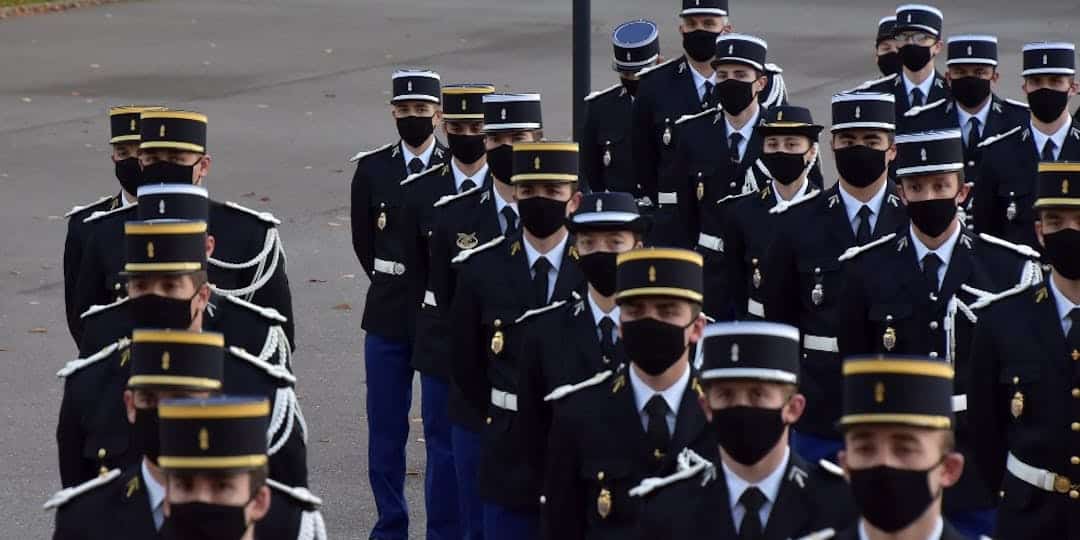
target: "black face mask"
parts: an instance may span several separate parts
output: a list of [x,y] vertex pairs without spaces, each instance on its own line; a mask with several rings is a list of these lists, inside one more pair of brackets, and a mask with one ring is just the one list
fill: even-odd
[[908,44],[900,48],[900,56],[903,66],[911,71],[916,72],[924,68],[931,60],[931,48],[923,46]]
[[137,195],[137,191],[141,183],[143,173],[137,158],[133,157],[115,161],[115,174],[124,191],[132,195]]
[[135,407],[135,421],[132,427],[132,440],[136,447],[136,450],[156,465],[160,450],[159,421],[157,408],[146,409]]
[[941,463],[926,470],[909,470],[892,468],[884,465],[858,470],[850,470],[850,483],[856,504],[860,510],[860,515],[875,527],[889,533],[893,533],[907,527],[922,515],[939,494],[931,494],[929,485],[928,474]]
[[447,138],[451,153],[458,161],[466,165],[475,163],[486,154],[485,144],[483,135],[473,135],[447,134]]
[[736,406],[712,411],[713,416],[711,424],[718,436],[718,441],[728,455],[741,464],[748,466],[758,463],[776,445],[783,433],[785,426],[781,414],[782,409],[770,409],[746,406]]
[[961,105],[969,108],[973,108],[984,102],[991,92],[991,81],[988,79],[984,79],[976,77],[961,77],[963,78],[952,79],[950,83],[951,93]]
[[1080,280],[1080,231],[1071,228],[1067,228],[1055,232],[1043,235],[1044,246],[1047,259],[1056,271],[1063,277],[1070,280]]
[[187,184],[192,184],[194,179],[194,171],[195,165],[185,165],[162,161],[150,164],[142,169],[140,186],[144,185],[162,183]]
[[761,159],[771,174],[773,179],[781,184],[786,186],[791,184],[800,178],[806,169],[806,165],[803,154],[795,154],[783,152],[775,152],[762,155]]
[[1042,88],[1027,94],[1029,107],[1033,116],[1044,123],[1050,123],[1058,119],[1065,110],[1068,103],[1068,93],[1048,88]]
[[695,61],[700,62],[706,62],[714,57],[716,49],[716,40],[720,33],[703,30],[694,30],[694,31],[683,33],[683,47],[688,56]]
[[881,73],[886,76],[900,73],[902,69],[902,62],[898,52],[891,52],[877,56],[877,64]]
[[415,148],[419,147],[434,133],[434,125],[431,117],[409,116],[396,119],[397,130],[402,140],[408,145]]
[[908,201],[907,206],[907,212],[912,223],[917,229],[930,236],[935,238],[943,234],[952,222],[957,212],[957,205],[955,199],[951,198],[933,199],[921,201]]
[[617,253],[611,252],[594,252],[587,255],[581,256],[578,261],[578,265],[589,284],[593,286],[601,296],[610,297],[616,292],[616,267]]
[[194,295],[186,300],[150,294],[134,298],[129,301],[133,322],[136,328],[148,328],[185,330],[190,328],[193,319],[191,306]]
[[726,112],[731,115],[737,115],[744,111],[752,102],[754,98],[753,91],[753,83],[732,79],[728,79],[717,84],[715,88],[721,105]]
[[170,515],[165,521],[161,530],[163,540],[240,540],[249,527],[244,512],[246,506],[235,506],[221,505],[199,502],[170,504]]
[[511,185],[510,178],[511,180],[513,165],[513,153],[512,146],[504,144],[487,151],[487,163],[491,172],[495,179],[506,185]]
[[636,96],[640,81],[640,79],[630,79],[621,77],[620,79],[622,84],[626,91],[630,96]]
[[535,237],[543,239],[549,237],[559,230],[565,224],[567,201],[560,201],[539,196],[519,200],[517,204],[522,226]]
[[688,347],[685,341],[684,331],[689,325],[683,327],[663,322],[653,318],[646,318],[637,320],[621,322],[622,339],[627,354],[631,361],[651,377],[662,374],[674,364]]
[[877,181],[885,171],[887,166],[885,150],[877,150],[864,145],[857,145],[834,150],[836,167],[841,178],[853,186],[859,188],[867,187]]

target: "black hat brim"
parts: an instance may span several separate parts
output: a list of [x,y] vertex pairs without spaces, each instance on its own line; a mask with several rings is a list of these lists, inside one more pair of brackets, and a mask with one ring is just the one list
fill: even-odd
[[794,135],[807,137],[812,141],[817,141],[821,132],[823,131],[824,127],[819,125],[789,126],[777,127],[771,127],[768,125],[763,125],[758,128],[763,136],[790,135]]

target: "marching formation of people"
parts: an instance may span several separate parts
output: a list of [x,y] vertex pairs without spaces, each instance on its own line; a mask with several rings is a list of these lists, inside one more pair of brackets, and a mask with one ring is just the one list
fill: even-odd
[[[580,142],[546,139],[540,93],[499,91],[486,81],[445,84],[434,70],[401,68],[393,73],[391,108],[399,139],[352,157],[351,218],[353,249],[369,281],[362,319],[368,429],[367,475],[378,513],[370,539],[409,538],[405,482],[414,374],[420,373],[427,539],[481,540],[656,539],[811,539],[910,540],[1080,538],[1080,175],[1080,126],[1074,126],[1067,102],[1079,91],[1074,44],[1038,40],[1022,47],[1024,103],[998,97],[998,39],[991,35],[945,35],[941,9],[909,3],[878,23],[874,52],[882,77],[832,95],[830,129],[787,98],[787,85],[764,37],[737,33],[727,0],[683,0],[678,27],[685,55],[663,60],[657,24],[637,19],[614,28],[612,65],[619,83],[590,95]],[[65,390],[57,430],[62,489],[45,506],[56,509],[55,539],[325,539],[319,499],[308,490],[305,421],[297,400],[292,358],[296,343],[285,254],[273,215],[210,198],[206,115],[160,107],[115,107],[109,112],[119,194],[71,211],[64,257],[66,315],[80,354],[59,372]],[[819,161],[827,144],[836,163],[837,180],[828,188]]]

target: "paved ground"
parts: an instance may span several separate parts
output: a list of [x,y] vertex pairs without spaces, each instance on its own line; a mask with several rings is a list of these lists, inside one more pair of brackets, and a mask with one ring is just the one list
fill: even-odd
[[[71,206],[117,190],[107,155],[106,106],[131,103],[159,103],[208,112],[214,166],[208,185],[214,197],[274,211],[281,219],[294,295],[300,349],[295,364],[311,436],[309,446],[313,490],[323,496],[329,529],[335,538],[365,538],[375,513],[364,471],[366,450],[360,320],[365,287],[348,239],[348,155],[394,138],[386,104],[392,68],[401,64],[436,66],[445,81],[492,81],[502,88],[542,91],[549,138],[570,136],[570,1],[420,0],[254,0],[127,3],[0,22],[0,195],[0,417],[0,470],[5,486],[0,492],[2,538],[47,538],[52,516],[39,508],[57,486],[54,432],[62,385],[52,374],[76,353],[64,325],[60,261],[66,222],[60,217]],[[810,105],[819,121],[828,121],[828,95],[876,74],[870,54],[876,21],[895,6],[887,1],[820,0],[812,3],[761,0],[733,3],[737,28],[769,39],[771,59],[785,67],[793,102]],[[1055,0],[1015,1],[950,2],[945,14],[948,33],[991,32],[1001,36],[1003,95],[1019,95],[1018,50],[1026,39],[1067,39],[1080,22],[1080,6]],[[675,0],[595,0],[594,5],[594,87],[605,87],[615,81],[607,65],[609,27],[627,18],[648,17],[661,23],[663,52],[674,56],[681,49],[674,25]],[[422,538],[422,443],[416,422],[409,455],[408,491],[414,510],[413,538]],[[333,309],[346,302],[352,310]]]

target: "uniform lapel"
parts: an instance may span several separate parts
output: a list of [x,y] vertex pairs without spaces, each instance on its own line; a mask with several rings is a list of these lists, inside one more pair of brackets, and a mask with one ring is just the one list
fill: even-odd
[[698,515],[708,516],[707,521],[709,528],[700,530],[707,530],[714,533],[717,538],[738,538],[730,504],[730,495],[727,484],[725,471],[718,460],[716,464],[717,476],[707,487],[708,497],[702,497],[697,506],[708,510],[699,510]]
[[942,302],[947,302],[971,276],[974,266],[973,262],[972,239],[962,232],[955,245],[947,267],[940,291],[939,297]]
[[911,240],[910,231],[905,231],[904,235],[898,240],[894,239],[886,249],[894,249],[900,252],[903,263],[893,269],[896,273],[896,281],[908,290],[908,298],[914,300],[920,298],[927,298],[930,292],[929,286],[923,276],[919,260]]
[[528,309],[537,307],[533,298],[532,277],[528,259],[524,247],[524,240],[520,234],[507,237],[508,268],[506,268],[507,277],[510,281],[511,286],[516,292],[519,305],[524,306]]
[[[759,129],[755,125],[744,154],[740,163],[740,172],[745,173],[745,170],[754,165],[754,162],[762,155],[763,138]],[[766,113],[765,109],[762,107],[759,112],[758,123],[762,122]]]
[[764,538],[768,540],[786,540],[796,536],[796,533],[806,529],[805,525],[810,518],[807,506],[805,486],[808,481],[808,466],[792,451],[784,474],[776,500],[769,514],[764,533]]
[[[887,188],[885,196],[879,209],[879,214],[872,235],[875,239],[888,234],[895,232],[907,222],[907,217],[906,212],[896,192],[895,185],[890,184]],[[886,182],[891,182],[887,178]]]
[[676,69],[681,71],[676,73],[676,77],[681,78],[685,81],[681,86],[683,90],[683,98],[685,101],[687,111],[696,112],[701,110],[701,99],[699,98],[693,75],[689,72],[693,69],[689,64],[687,59],[683,57],[682,66]]
[[494,192],[494,188],[491,184],[493,181],[489,175],[486,181],[488,188],[481,192],[477,206],[478,224],[478,230],[482,233],[482,237],[486,239],[494,238],[503,235],[502,230],[499,223],[497,206],[493,198],[497,196]]
[[676,419],[675,430],[665,458],[665,466],[673,463],[678,453],[683,449],[690,446],[698,437],[706,425],[705,417],[698,402],[697,383],[696,374],[691,372],[690,380],[683,393]]
[[[1033,297],[1035,316],[1030,319],[1037,336],[1048,354],[1041,356],[1049,359],[1068,358],[1065,339],[1053,292],[1048,285],[1044,284],[1036,290]],[[1053,361],[1051,365],[1051,370],[1063,376],[1069,376],[1065,368],[1070,366],[1062,362]]]
[[826,210],[829,214],[829,234],[832,236],[839,246],[853,246],[856,242],[855,236],[848,218],[843,199],[839,193],[839,183],[828,192],[826,204]]
[[934,79],[930,89],[929,96],[927,97],[926,104],[930,104],[938,100],[950,97],[948,87],[943,76],[935,71],[933,78]]
[[605,369],[602,359],[602,353],[599,342],[597,324],[593,317],[591,308],[587,301],[583,299],[572,308],[571,322],[573,331],[575,348],[578,352],[577,362],[584,367],[583,372],[595,372]]
[[115,531],[123,531],[127,538],[151,539],[159,537],[154,522],[145,480],[142,476],[140,466],[134,465],[129,469],[129,473],[122,476],[120,480],[122,482],[120,493],[121,503],[117,508],[117,525]]
[[577,265],[576,252],[573,246],[572,238],[568,236],[556,281],[551,301],[570,300],[572,291],[581,291],[584,279],[583,275]]
[[1080,159],[1080,128],[1077,127],[1075,120],[1069,131],[1066,135],[1062,150],[1059,156],[1059,161]]

